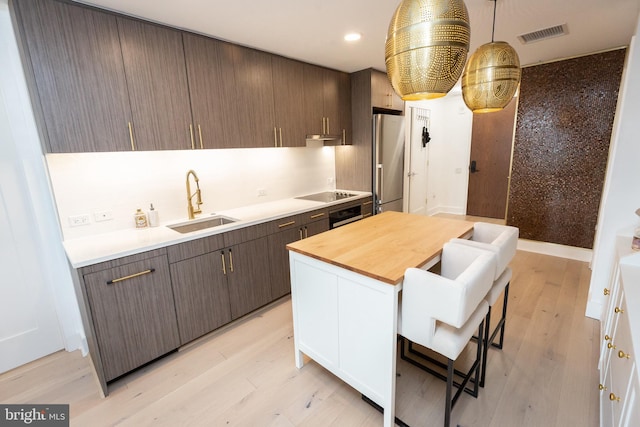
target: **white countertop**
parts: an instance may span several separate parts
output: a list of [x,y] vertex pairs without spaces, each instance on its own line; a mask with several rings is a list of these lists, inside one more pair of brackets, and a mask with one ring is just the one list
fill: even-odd
[[64,241],[63,245],[72,267],[78,268],[122,257],[168,246],[264,222],[321,208],[328,207],[371,196],[368,192],[349,191],[357,196],[328,203],[296,199],[292,198],[227,210],[200,214],[194,221],[203,220],[212,215],[222,215],[239,220],[233,223],[187,233],[179,233],[166,226],[185,222],[187,219],[162,223],[157,227],[150,227],[142,229],[129,229]]

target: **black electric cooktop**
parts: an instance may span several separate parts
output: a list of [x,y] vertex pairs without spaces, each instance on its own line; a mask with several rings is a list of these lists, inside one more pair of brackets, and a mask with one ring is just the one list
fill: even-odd
[[346,192],[338,191],[328,191],[326,192],[316,193],[308,195],[297,197],[295,198],[297,199],[315,201],[328,203],[347,198],[356,196],[356,194]]

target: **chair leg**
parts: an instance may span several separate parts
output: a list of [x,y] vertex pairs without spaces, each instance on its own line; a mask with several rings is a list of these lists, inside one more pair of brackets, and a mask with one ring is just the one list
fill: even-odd
[[451,398],[453,384],[454,366],[454,361],[448,358],[447,371],[446,389],[445,404],[445,412],[444,427],[450,427],[451,412],[452,406],[452,396]]
[[[484,388],[485,384],[486,370],[488,351],[488,346],[490,342],[489,336],[490,330],[491,307],[489,307],[484,323],[485,323],[484,332],[484,338],[482,342],[478,341],[478,348],[482,347],[482,363],[479,385]],[[478,378],[478,376],[475,377]]]
[[504,340],[504,335],[506,320],[507,311],[508,295],[510,283],[508,283],[505,288],[504,293],[504,297],[502,315],[500,329],[500,335],[498,343],[496,344],[492,342],[492,346],[502,349]]
[[474,380],[474,388],[475,398],[478,394],[478,386],[484,387],[486,364],[486,357],[488,348],[486,339],[488,334],[489,327],[490,307],[485,319],[479,326],[478,337],[485,337],[477,342],[476,357],[476,364]]

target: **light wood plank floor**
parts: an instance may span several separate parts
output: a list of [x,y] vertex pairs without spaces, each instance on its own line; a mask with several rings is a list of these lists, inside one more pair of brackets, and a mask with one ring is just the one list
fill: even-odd
[[[170,355],[116,382],[107,398],[101,399],[87,359],[77,353],[60,352],[0,375],[0,403],[70,403],[72,426],[382,426],[382,415],[365,403],[357,392],[313,362],[298,370],[294,367],[291,304],[290,299],[285,298],[267,309],[212,335],[181,351]],[[512,263],[514,273],[509,296],[509,309],[504,351],[490,350],[486,385],[477,400],[464,393],[453,411],[453,425],[486,427],[523,426],[598,426],[598,368],[599,322],[584,316],[590,273],[586,263],[519,251]],[[397,415],[412,426],[442,426],[444,383],[398,359]]]

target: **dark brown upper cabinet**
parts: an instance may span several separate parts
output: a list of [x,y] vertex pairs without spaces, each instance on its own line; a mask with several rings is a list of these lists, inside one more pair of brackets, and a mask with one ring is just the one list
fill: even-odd
[[351,128],[351,112],[350,79],[348,74],[305,63],[304,68],[304,112],[306,129],[308,134],[320,134],[341,135]]
[[187,149],[192,147],[191,112],[181,32],[164,27],[136,20],[118,17],[118,25],[133,119],[133,131],[135,150]]
[[32,92],[34,104],[46,150],[53,153],[119,151],[132,150],[128,127],[132,120],[117,25],[115,16],[50,0],[28,0],[14,3],[22,31],[27,67],[33,70],[33,83],[38,90]]
[[234,45],[233,50],[235,80],[236,86],[236,101],[239,109],[238,118],[240,125],[240,138],[235,146],[242,147],[274,147],[274,103],[271,55],[265,52]]
[[403,111],[404,109],[404,101],[395,92],[388,78],[386,73],[376,70],[371,70],[371,90],[372,106],[379,108]]
[[305,146],[305,137],[307,133],[305,129],[302,94],[304,85],[303,63],[293,60],[278,56],[272,56],[272,63],[274,104],[275,110],[274,143],[275,147],[294,147]]
[[238,104],[236,98],[236,85],[234,72],[233,57],[234,48],[231,44],[206,37],[184,32],[183,37],[191,104],[193,118],[194,148],[231,148],[239,146],[240,136],[240,125]]
[[21,41],[36,118],[47,152],[83,152],[223,148],[290,147],[305,146],[305,135],[312,133],[343,134],[349,142],[351,129],[351,99],[349,74],[339,72],[109,12],[103,12],[92,7],[53,0],[14,0]]

